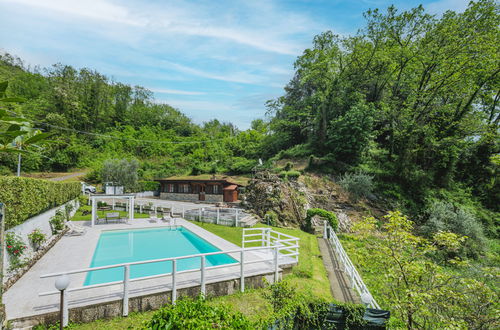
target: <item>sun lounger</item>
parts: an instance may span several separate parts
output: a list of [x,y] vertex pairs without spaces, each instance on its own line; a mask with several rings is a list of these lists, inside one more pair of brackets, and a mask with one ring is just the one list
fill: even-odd
[[83,227],[72,222],[73,221],[68,221],[67,220],[66,225],[69,229],[69,230],[66,235],[71,236],[80,236],[85,234],[86,232],[86,228]]
[[150,217],[150,222],[155,222],[155,224],[158,220],[157,214],[155,212],[151,212],[149,213]]

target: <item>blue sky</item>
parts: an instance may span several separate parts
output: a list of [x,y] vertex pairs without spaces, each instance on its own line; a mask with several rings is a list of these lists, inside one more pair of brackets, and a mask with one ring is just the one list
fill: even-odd
[[128,0],[0,0],[0,50],[19,56],[32,66],[37,65],[45,67],[58,62],[79,68],[86,67],[97,70],[120,82],[143,86],[153,91],[157,102],[165,102],[181,110],[198,123],[215,118],[224,121],[230,121],[242,129],[247,129],[254,118],[264,118],[266,101],[283,94],[283,87],[293,75],[293,63],[303,50],[311,45],[312,38],[321,31],[331,30],[340,35],[354,34],[364,23],[362,13],[370,8],[386,8],[391,3],[404,10],[422,3],[430,12],[438,14],[450,9],[461,11],[467,6],[467,0],[408,1],[362,0],[357,1],[325,0],[281,0],[212,1]]

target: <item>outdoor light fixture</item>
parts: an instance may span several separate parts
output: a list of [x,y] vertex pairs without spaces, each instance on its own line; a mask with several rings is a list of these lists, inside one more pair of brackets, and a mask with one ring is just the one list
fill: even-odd
[[365,304],[367,307],[371,303],[373,298],[369,292],[363,292],[360,297],[363,304]]
[[65,291],[68,287],[70,283],[70,279],[68,275],[64,274],[63,274],[56,279],[55,284],[56,289],[60,291],[60,329],[64,329],[64,310],[65,312],[64,303],[64,293]]

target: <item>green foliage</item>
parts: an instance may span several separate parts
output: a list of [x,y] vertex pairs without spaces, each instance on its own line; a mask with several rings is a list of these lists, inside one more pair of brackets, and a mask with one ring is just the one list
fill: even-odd
[[22,256],[27,247],[20,236],[13,232],[7,232],[5,235],[5,244],[7,252],[9,254],[10,266],[10,270],[15,269],[23,266]]
[[312,232],[312,218],[317,215],[327,220],[330,226],[336,231],[338,228],[338,220],[334,212],[333,212],[318,208],[311,208],[307,210],[307,212],[305,222],[305,226],[304,230],[308,232]]
[[30,240],[34,247],[38,248],[38,247],[46,241],[46,236],[39,228],[35,228],[29,235],[28,233],[28,239]]
[[291,170],[287,171],[282,171],[279,173],[279,177],[285,179],[290,179],[295,180],[302,174],[298,171],[294,170]]
[[0,200],[6,205],[6,229],[11,228],[23,222],[29,218],[47,210],[62,204],[79,196],[81,190],[81,186],[79,182],[56,182],[20,177],[0,177]]
[[477,255],[483,251],[485,247],[485,238],[482,226],[473,214],[472,214],[462,207],[453,205],[453,204],[441,201],[434,201],[429,207],[427,211],[428,218],[421,229],[428,237],[432,237],[435,234],[441,231],[449,231],[467,237],[467,242],[470,244],[464,244],[465,253]]
[[[373,174],[380,191],[416,216],[424,214],[427,199],[438,189],[452,190],[459,185],[471,187],[471,200],[483,203],[470,213],[479,213],[483,207],[498,213],[500,202],[500,168],[494,157],[500,153],[500,120],[499,105],[500,71],[497,66],[500,60],[499,39],[500,4],[492,0],[480,0],[470,3],[464,12],[448,11],[439,16],[427,13],[422,6],[399,11],[392,5],[384,11],[376,9],[365,13],[366,24],[353,36],[340,36],[327,31],[316,36],[312,44],[295,62],[295,74],[286,87],[284,95],[268,103],[269,113],[273,115],[269,125],[272,135],[265,138],[266,146],[280,157],[310,157],[308,169],[337,175],[360,168],[369,168],[368,173]],[[488,222],[488,233],[496,236],[495,214],[485,215],[484,222]],[[355,189],[353,196],[356,200],[372,187],[368,182]]]
[[136,185],[138,180],[138,174],[139,162],[134,159],[130,160],[122,159],[115,159],[111,160],[107,160],[105,161],[101,170],[101,177],[104,182],[111,182],[113,185],[122,186],[127,190],[133,189]]
[[63,209],[58,209],[55,214],[55,215],[51,217],[49,221],[53,235],[55,235],[61,232],[64,228],[64,224],[66,220],[66,215]]
[[358,200],[359,198],[368,196],[372,193],[374,186],[373,181],[373,177],[368,174],[361,172],[354,173],[346,173],[340,178],[338,182],[340,186],[348,192],[354,200]]
[[276,226],[278,222],[278,216],[275,211],[270,210],[269,212],[268,210],[264,216],[264,221],[267,225],[272,226]]
[[137,188],[135,189],[137,192],[150,191],[156,191],[159,189],[160,183],[155,181],[138,181],[137,184]]
[[[394,319],[391,323],[394,327],[419,328],[487,328],[494,327],[497,321],[498,295],[494,285],[490,286],[486,280],[496,271],[484,267],[473,276],[463,276],[476,268],[460,258],[444,259],[435,257],[441,254],[456,255],[467,238],[450,232],[438,232],[428,239],[413,235],[414,223],[399,212],[390,212],[380,222],[370,217],[351,226],[356,235],[349,235],[350,241],[343,240],[343,244],[364,278],[378,302],[384,308],[390,309]],[[479,308],[474,304],[481,304]]]
[[234,159],[234,163],[232,163],[229,167],[230,172],[233,174],[240,174],[251,173],[253,169],[257,164],[257,161],[247,159],[240,157]]
[[222,306],[212,306],[206,303],[203,297],[196,298],[198,299],[184,298],[176,301],[176,305],[168,305],[155,312],[151,320],[144,323],[144,329],[151,329],[155,330],[164,329],[212,329],[216,328],[231,329],[254,329],[252,323],[241,314],[232,312],[228,307]]

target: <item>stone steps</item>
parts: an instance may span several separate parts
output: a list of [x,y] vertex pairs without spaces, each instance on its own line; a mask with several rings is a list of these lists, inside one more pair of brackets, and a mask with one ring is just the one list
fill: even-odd
[[251,227],[258,223],[259,221],[259,219],[253,216],[249,215],[239,220],[240,227]]

